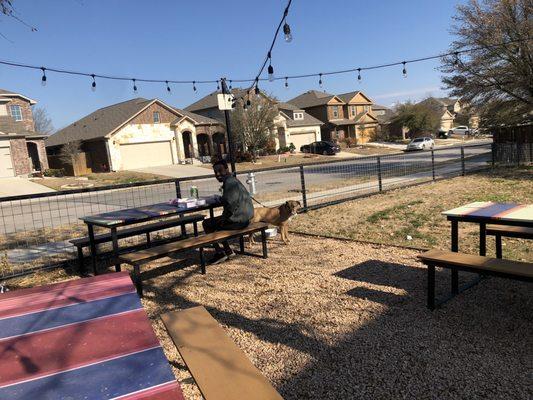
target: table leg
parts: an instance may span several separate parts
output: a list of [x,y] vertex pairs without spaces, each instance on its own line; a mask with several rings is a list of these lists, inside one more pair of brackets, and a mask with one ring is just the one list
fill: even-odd
[[209,209],[210,217],[212,220],[214,217],[214,207],[211,206]]
[[91,260],[93,272],[94,276],[98,274],[96,262],[97,255],[97,251],[95,242],[94,233],[94,228],[92,224],[87,224],[88,228],[88,234],[90,242],[90,247],[89,245],[91,256]]
[[486,223],[480,223],[480,227],[479,244],[479,252],[480,256],[486,256]]
[[111,232],[113,247],[113,255],[115,262],[115,269],[117,272],[121,271],[121,268],[119,260],[118,262],[119,251],[118,244],[117,231],[116,227],[112,227],[114,228],[111,228]]
[[[458,244],[458,220],[451,220],[451,252],[458,252],[459,249]],[[452,294],[458,294],[459,283],[458,276],[458,270],[452,268],[451,273],[451,288]]]

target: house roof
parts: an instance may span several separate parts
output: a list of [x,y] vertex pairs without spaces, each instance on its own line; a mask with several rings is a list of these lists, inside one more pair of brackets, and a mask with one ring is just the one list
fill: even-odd
[[[292,104],[283,102],[278,102],[277,106],[281,114],[285,117],[286,121],[286,125],[289,127],[310,126],[317,126],[323,125],[323,122],[305,112],[305,111],[299,108]],[[303,119],[294,120],[294,111],[300,111],[303,115]]]
[[373,104],[371,107],[373,111],[385,111],[385,114],[379,115],[374,114],[374,115],[379,122],[379,123],[384,124],[389,123],[396,113],[391,109],[385,106],[376,104]]
[[[196,125],[214,125],[216,124],[220,126],[221,122],[215,119],[207,117],[202,115],[196,114],[192,112],[186,111],[182,109],[174,108],[177,112],[191,119],[195,122]],[[183,117],[179,117],[172,123],[175,123],[181,119]]]
[[329,93],[314,90],[310,90],[288,101],[290,103],[295,105],[299,107],[305,108],[317,106],[326,104],[332,99],[336,97],[339,101],[343,102],[339,97]]
[[345,93],[337,95],[340,99],[346,103],[349,103],[350,100],[354,98],[357,94],[361,94],[363,97],[367,99],[370,104],[372,102],[363,92],[359,91],[353,91],[351,92]]
[[28,101],[32,105],[37,104],[37,101],[36,101],[21,94],[9,91],[4,89],[0,89],[0,98],[20,97]]
[[136,98],[127,101],[101,108],[60,130],[46,139],[46,146],[55,146],[64,144],[73,141],[83,140],[82,141],[102,138],[112,133],[154,102],[158,102],[163,106],[175,112],[178,120],[186,116],[192,119],[195,124],[200,125],[208,123],[219,123],[217,121],[178,109],[167,105],[163,102],[157,99]]
[[[189,106],[185,107],[185,111],[191,112],[213,108],[217,108],[218,104],[217,95],[223,93],[220,91],[215,91],[210,93],[194,103],[190,104]],[[242,97],[246,94],[247,90],[240,88],[233,88],[230,93],[237,97]]]

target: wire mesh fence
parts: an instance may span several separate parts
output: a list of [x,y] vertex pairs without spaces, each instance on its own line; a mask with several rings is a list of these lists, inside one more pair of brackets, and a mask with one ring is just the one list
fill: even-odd
[[[79,219],[84,216],[164,202],[177,197],[190,197],[191,187],[196,187],[200,196],[220,194],[221,184],[212,175],[147,183],[140,183],[110,187],[5,198],[0,199],[0,279],[67,261],[72,263],[76,257],[76,250],[69,241],[74,238],[87,236],[87,227]],[[257,201],[267,206],[276,206],[288,200],[299,200],[305,208],[316,208],[396,188],[463,174],[492,166],[497,155],[502,155],[506,164],[512,164],[515,159],[511,157],[513,149],[502,148],[492,153],[490,144],[462,147],[449,147],[437,150],[345,159],[332,162],[324,162],[288,167],[277,167],[249,172],[238,172],[237,177],[249,190]],[[531,149],[523,147],[519,157],[525,161]],[[135,243],[143,238],[130,238],[127,243]]]

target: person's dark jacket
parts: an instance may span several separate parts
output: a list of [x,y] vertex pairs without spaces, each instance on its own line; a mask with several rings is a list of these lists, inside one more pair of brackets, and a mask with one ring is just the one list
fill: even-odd
[[241,182],[233,176],[228,176],[223,183],[223,193],[222,197],[223,211],[223,218],[225,222],[236,223],[246,223],[250,221],[254,214],[254,210],[252,200],[250,194]]

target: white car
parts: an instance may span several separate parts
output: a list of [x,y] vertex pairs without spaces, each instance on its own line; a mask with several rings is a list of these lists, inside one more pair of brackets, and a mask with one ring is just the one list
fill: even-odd
[[423,150],[429,149],[433,149],[435,144],[433,139],[430,137],[419,137],[412,140],[411,141],[407,146],[406,151]]
[[464,135],[468,135],[470,134],[470,130],[468,126],[457,126],[457,127],[450,129],[448,133],[451,134]]

